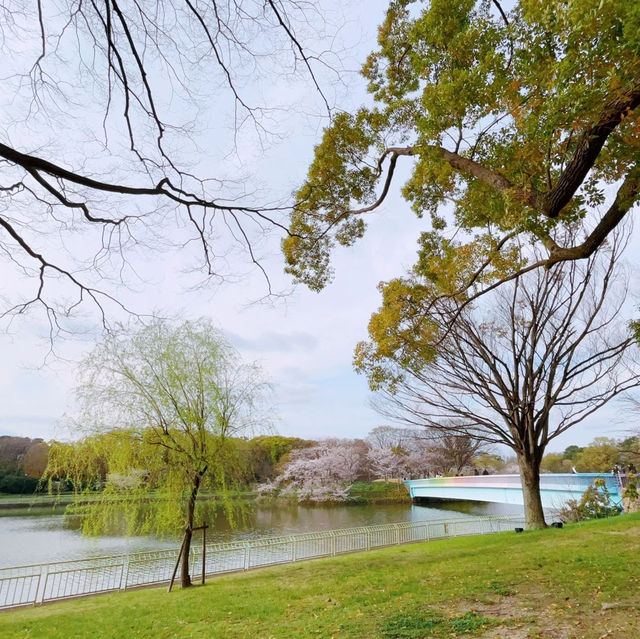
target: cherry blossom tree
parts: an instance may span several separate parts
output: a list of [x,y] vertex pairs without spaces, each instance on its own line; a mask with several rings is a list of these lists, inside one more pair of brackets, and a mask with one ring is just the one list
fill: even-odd
[[281,474],[275,481],[275,485],[283,486],[285,493],[295,493],[300,501],[311,501],[344,500],[348,498],[348,488],[357,479],[367,474],[366,454],[369,448],[358,440],[327,439],[320,442],[315,446],[292,451],[289,461]]
[[406,452],[390,447],[383,448],[372,448],[367,454],[367,459],[372,476],[378,479],[402,478],[406,476],[407,472],[407,463],[409,456]]

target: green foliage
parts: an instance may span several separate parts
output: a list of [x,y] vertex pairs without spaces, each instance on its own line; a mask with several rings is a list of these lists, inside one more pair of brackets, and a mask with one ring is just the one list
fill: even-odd
[[489,590],[492,592],[501,596],[507,597],[516,594],[515,590],[498,581],[492,581],[489,585]]
[[619,457],[618,462],[626,466],[632,464],[640,466],[640,437],[636,436],[632,436],[615,442],[619,451]]
[[[325,130],[322,142],[316,149],[316,156],[309,170],[309,181],[297,193],[298,207],[290,222],[291,234],[283,241],[282,248],[289,270],[298,270],[301,278],[314,290],[319,290],[325,286],[331,275],[328,251],[336,242],[347,247],[363,235],[365,226],[363,220],[346,215],[353,201],[371,201],[377,179],[376,172],[368,167],[354,166],[343,160],[347,157],[360,158],[366,155],[369,148],[378,145],[377,136],[381,122],[377,113],[370,113],[363,109],[353,116],[343,112],[336,115],[332,126]],[[333,236],[326,235],[324,240],[316,241],[316,225],[311,211],[319,206],[327,211],[326,221],[336,230]],[[316,185],[330,183],[334,188],[318,190]]]
[[[76,494],[76,501],[67,508],[68,515],[82,515],[82,532],[88,535],[118,534],[137,535],[175,535],[183,531],[189,520],[188,505],[192,489],[193,471],[187,464],[188,460],[181,451],[159,447],[155,442],[156,434],[152,429],[139,433],[123,430],[83,439],[66,447],[71,459],[77,460],[80,455],[73,452],[74,448],[91,461],[85,466],[61,466],[72,471],[84,470],[87,474],[70,481]],[[220,491],[220,500],[197,500],[193,520],[211,521],[218,510],[224,509],[232,522],[243,515],[238,510],[239,503],[232,501],[230,490],[237,485],[236,474],[243,469],[237,449],[231,440],[217,441],[211,435],[204,445],[211,447],[211,466],[201,478],[198,492],[213,490]],[[172,436],[176,442],[188,442],[184,433],[174,432]]]
[[563,458],[573,461],[575,461],[578,455],[584,448],[576,445],[569,445],[565,450],[563,454]]
[[16,475],[0,473],[0,493],[17,494],[32,494],[37,491],[39,487],[39,483],[37,479],[24,475]]
[[[639,199],[640,54],[638,30],[640,14],[634,4],[620,0],[592,0],[549,3],[521,0],[507,6],[483,0],[392,0],[379,30],[377,50],[369,56],[362,70],[372,96],[372,106],[337,115],[324,132],[291,214],[291,235],[282,242],[287,272],[317,291],[332,278],[331,253],[337,243],[350,245],[364,234],[364,217],[380,205],[396,182],[398,162],[412,163],[402,194],[418,216],[430,215],[431,225],[419,236],[417,261],[407,274],[379,284],[383,301],[368,325],[369,341],[358,343],[354,357],[355,370],[366,374],[371,388],[398,399],[424,381],[425,393],[415,392],[408,412],[438,395],[435,370],[443,375],[470,362],[467,351],[451,368],[446,356],[452,342],[483,345],[486,354],[511,330],[519,335],[525,332],[517,312],[512,326],[482,318],[473,335],[453,335],[452,325],[464,326],[476,309],[469,302],[506,280],[513,280],[524,267],[564,262],[567,271],[596,250]],[[545,412],[512,420],[511,408],[487,428],[519,452],[534,439],[521,433],[522,425],[549,419]],[[470,397],[468,406],[456,405],[456,415],[473,422],[475,401],[491,408],[504,402],[520,409],[539,401],[520,388],[518,397]],[[489,393],[505,386],[493,376],[478,376],[479,354],[469,380],[451,382],[444,394],[471,387]],[[569,340],[590,332],[553,329],[553,321],[568,305],[547,305],[544,323],[554,344],[558,332]],[[450,416],[454,408],[443,398],[430,414],[412,413],[415,421]],[[523,359],[527,344],[542,343],[533,337],[503,361],[537,361],[544,349]],[[531,288],[557,291],[578,278],[558,276]],[[528,454],[536,474],[546,441]],[[609,190],[619,189],[608,211],[600,211]],[[546,439],[547,425],[535,425],[536,438]],[[487,364],[487,369],[503,367],[499,361]],[[528,300],[516,300],[527,309]],[[559,376],[567,382],[576,376]]]
[[473,634],[480,630],[495,625],[495,621],[482,616],[475,612],[470,612],[458,617],[449,619],[437,611],[427,611],[411,615],[403,613],[395,615],[386,620],[381,629],[383,636],[395,639],[433,637],[444,637]]
[[130,432],[115,431],[84,437],[73,443],[53,441],[50,448],[47,467],[42,480],[47,482],[51,491],[57,488],[71,489],[76,493],[84,493],[102,488],[108,471],[108,460],[112,455],[115,459],[122,451],[123,445],[128,445],[133,442],[133,438],[128,436]]
[[618,463],[620,454],[615,440],[605,437],[596,437],[592,443],[582,449],[575,457],[575,467],[580,472],[610,472],[614,465]]
[[438,625],[442,624],[443,618],[441,614],[433,613],[429,616],[408,615],[404,613],[391,616],[381,627],[382,634],[386,637],[397,639],[402,638],[417,638],[429,636],[433,636],[432,633]]
[[402,483],[375,481],[377,482],[355,481],[349,488],[349,500],[356,503],[370,504],[381,503],[411,503],[411,498],[407,489]]
[[627,482],[622,497],[632,499],[637,499],[639,495],[638,490],[638,479],[637,475],[628,475]]
[[474,466],[479,469],[486,469],[490,470],[494,473],[500,473],[505,469],[507,462],[498,454],[484,452],[478,455],[474,459]]
[[294,437],[286,437],[278,435],[261,435],[247,440],[235,440],[242,460],[242,467],[246,470],[245,483],[264,482],[271,480],[278,474],[281,464],[285,461],[292,450],[312,446],[315,442]]
[[570,472],[572,465],[572,461],[568,459],[561,453],[548,453],[543,458],[540,466],[542,472],[553,473],[565,473]]
[[[241,484],[247,473],[237,440],[231,437],[252,426],[263,416],[259,411],[265,386],[257,368],[242,364],[223,336],[207,322],[187,322],[176,327],[157,321],[135,333],[114,332],[84,360],[78,394],[83,410],[80,422],[91,425],[94,432],[73,443],[52,445],[46,477],[52,483],[61,481],[70,482],[79,499],[69,512],[83,515],[83,532],[91,534],[124,529],[129,534],[159,534],[191,529],[204,508],[225,508],[232,524],[237,513],[234,503],[225,497],[231,487]],[[216,490],[222,497],[221,501],[201,503],[196,499],[201,490]],[[98,491],[95,499],[87,500],[87,494]]]
[[371,318],[368,328],[371,339],[368,343],[362,342],[357,345],[354,357],[354,365],[357,371],[366,373],[369,379],[370,387],[375,390],[384,385],[393,386],[396,376],[384,362],[392,358],[401,369],[420,367],[422,362],[431,360],[435,354],[433,343],[439,333],[437,325],[425,318],[423,310],[424,301],[429,297],[431,287],[414,284],[406,279],[395,279],[380,286],[383,298],[382,306]]
[[[639,197],[637,159],[640,143],[636,130],[640,121],[638,75],[640,18],[635,3],[621,0],[591,0],[548,3],[520,0],[501,14],[494,3],[477,0],[432,0],[424,4],[403,0],[393,0],[378,32],[378,48],[369,56],[362,70],[373,99],[373,106],[335,115],[318,145],[304,184],[298,189],[290,223],[291,235],[282,242],[287,271],[316,291],[332,278],[331,251],[336,244],[350,245],[365,233],[364,216],[379,205],[394,183],[396,162],[412,161],[411,173],[401,193],[418,216],[431,215],[431,230],[420,237],[416,271],[428,284],[427,289],[410,292],[424,299],[457,293],[461,298],[512,273],[527,262],[531,242],[553,253],[566,229],[578,230],[589,212],[603,203],[607,187],[628,177],[626,194],[618,202],[624,215]],[[412,312],[411,304],[401,302],[409,324]],[[357,365],[369,357],[359,349]],[[394,301],[405,292],[388,291]],[[407,285],[401,281],[388,284],[394,289]],[[382,331],[389,323],[379,316]]]
[[602,477],[594,480],[594,484],[587,489],[580,500],[569,500],[560,510],[560,515],[564,521],[572,522],[609,517],[620,514],[622,510],[620,506],[615,504],[611,501],[611,496]]
[[610,472],[615,465],[619,465],[625,468],[630,464],[637,464],[640,460],[640,447],[637,435],[618,440],[606,437],[597,437],[586,446],[582,447],[575,445],[568,446],[563,453],[548,453],[542,460],[541,467],[545,472],[560,473],[570,471],[573,466],[580,472]]

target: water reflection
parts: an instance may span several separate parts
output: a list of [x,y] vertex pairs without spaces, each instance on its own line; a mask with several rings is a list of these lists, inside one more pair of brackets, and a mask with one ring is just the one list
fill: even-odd
[[[209,540],[222,542],[271,536],[408,521],[418,521],[472,517],[483,515],[521,514],[521,508],[506,505],[475,502],[443,501],[422,505],[398,504],[313,507],[298,505],[259,505],[249,509],[246,504],[235,512],[235,527],[231,525],[224,511],[219,508],[208,514],[209,530],[207,536]],[[78,518],[60,515],[41,516],[13,516],[0,518],[0,567],[22,565],[177,547],[177,538],[129,537],[119,534],[97,537],[85,537],[79,532],[80,522]]]

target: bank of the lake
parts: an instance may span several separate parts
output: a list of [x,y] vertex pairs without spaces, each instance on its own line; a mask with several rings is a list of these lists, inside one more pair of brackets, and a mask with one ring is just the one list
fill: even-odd
[[[99,499],[97,494],[88,493],[77,497],[72,493],[49,494],[40,492],[35,494],[25,495],[0,494],[0,516],[14,515],[16,510],[23,514],[39,514],[42,509],[48,509],[62,510],[77,499],[87,503]],[[347,502],[337,502],[337,505],[389,503],[410,503],[411,499],[407,489],[401,481],[357,481],[350,487]],[[253,490],[233,490],[224,495],[224,499],[243,500],[252,501],[260,498],[260,492]],[[199,500],[217,500],[223,497],[218,493],[201,492]],[[151,494],[148,499],[153,499],[155,495]],[[283,503],[291,500],[282,498]],[[262,498],[262,502],[270,500]],[[333,505],[329,502],[323,505]]]
[[636,514],[524,534],[506,533],[416,544],[214,578],[205,586],[167,594],[165,589],[143,590],[89,598],[0,614],[0,636],[57,638],[186,637],[223,639],[312,637],[387,638],[476,636],[481,637],[563,637],[581,639],[640,637],[640,515]]
[[[16,511],[22,511],[18,514],[27,515],[34,511],[44,508],[55,510],[63,510],[69,505],[77,502],[88,503],[98,501],[102,496],[98,493],[90,492],[77,495],[70,492],[49,494],[44,491],[30,495],[24,494],[18,495],[0,494],[0,516],[14,515]],[[248,490],[233,490],[224,495],[224,499],[239,500],[254,500],[257,496],[257,492]],[[202,500],[219,500],[223,498],[221,494],[203,492],[198,498]],[[144,499],[151,500],[157,499],[158,495],[152,492]],[[113,500],[120,500],[123,498],[119,496]]]
[[410,504],[412,500],[406,486],[400,481],[359,481],[353,483],[349,488],[346,498],[334,501],[329,498],[322,501],[305,500],[303,496],[296,493],[287,493],[277,492],[265,495],[260,495],[257,499],[262,503],[288,504],[299,503],[321,507],[327,507],[372,504]]
[[348,497],[357,503],[385,504],[398,503],[411,503],[411,498],[408,490],[406,486],[400,482],[356,482],[351,486]]

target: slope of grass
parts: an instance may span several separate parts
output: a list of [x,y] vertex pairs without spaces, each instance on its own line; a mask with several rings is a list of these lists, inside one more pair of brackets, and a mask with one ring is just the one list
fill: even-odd
[[563,529],[469,537],[393,548],[213,578],[204,586],[167,594],[163,588],[100,596],[0,614],[0,637],[19,637],[76,638],[167,637],[238,638],[339,637],[399,639],[413,637],[597,638],[640,637],[640,515],[626,515],[612,519],[589,522]]
[[408,489],[404,484],[396,482],[363,482],[356,482],[350,487],[349,496],[353,503],[369,504],[398,503],[410,503],[411,499]]

